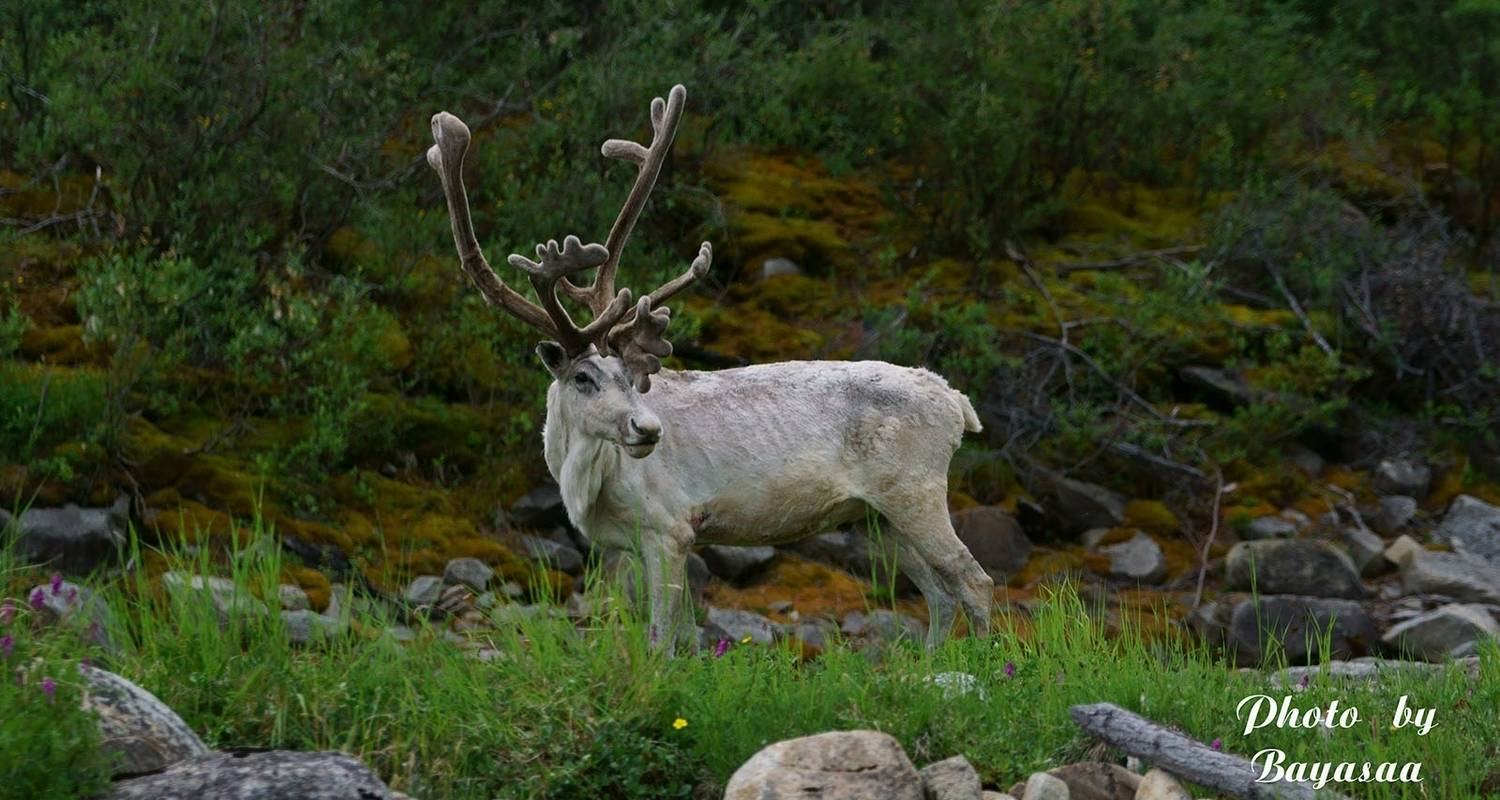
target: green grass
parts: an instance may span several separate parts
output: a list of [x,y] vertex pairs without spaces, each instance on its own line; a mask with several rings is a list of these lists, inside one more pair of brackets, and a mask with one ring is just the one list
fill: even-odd
[[[1355,728],[1330,732],[1267,728],[1243,737],[1234,709],[1242,697],[1263,692],[1281,698],[1259,675],[1239,673],[1196,648],[1146,641],[1134,631],[1106,639],[1100,619],[1070,590],[1059,591],[1034,615],[1029,638],[1002,633],[986,641],[960,638],[931,653],[902,645],[875,657],[837,644],[809,663],[782,649],[735,645],[722,659],[706,654],[665,661],[646,648],[644,625],[625,604],[592,581],[590,589],[609,611],[579,630],[565,620],[536,619],[493,635],[500,658],[482,662],[428,629],[407,645],[379,633],[387,623],[356,612],[349,635],[305,650],[286,645],[279,619],[240,618],[222,630],[207,602],[166,596],[137,571],[124,579],[96,584],[124,620],[116,635],[124,648],[106,665],[149,689],[179,712],[210,745],[345,750],[359,755],[395,787],[421,798],[558,797],[716,797],[736,767],[770,741],[835,729],[874,728],[896,736],[918,766],[961,753],[977,766],[986,783],[1003,788],[1031,772],[1086,758],[1093,744],[1067,718],[1069,705],[1108,700],[1247,756],[1273,746],[1295,761],[1421,761],[1426,798],[1477,798],[1479,782],[1500,766],[1492,743],[1500,740],[1500,657],[1490,648],[1478,683],[1457,675],[1394,678],[1378,688],[1315,681],[1296,701],[1299,708],[1355,705],[1364,719]],[[19,746],[32,772],[96,777],[100,765],[87,759],[86,717],[64,711],[67,687],[54,703],[32,700],[8,706],[0,721],[7,758]],[[71,634],[34,632],[21,594],[46,575],[0,561],[5,590],[23,607],[10,629],[23,632],[10,666],[40,653],[60,676],[70,660],[90,654],[69,644]],[[230,576],[245,591],[272,596],[281,565],[274,547],[253,546],[213,563],[205,552],[162,554],[171,568]],[[1437,708],[1437,725],[1427,736],[1389,729],[1390,714],[1402,694],[1412,706]],[[950,697],[928,677],[949,670],[973,674],[982,692]],[[1395,784],[1351,787],[1358,797],[1416,797]],[[50,747],[21,742],[18,731],[53,731]],[[47,789],[26,796],[69,796],[67,789]],[[22,692],[6,683],[0,699]],[[137,551],[136,565],[156,559]]]

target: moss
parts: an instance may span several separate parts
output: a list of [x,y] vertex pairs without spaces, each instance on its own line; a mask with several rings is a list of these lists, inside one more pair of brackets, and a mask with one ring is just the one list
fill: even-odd
[[84,342],[82,325],[72,324],[44,328],[32,327],[21,337],[20,354],[29,360],[44,361],[55,366],[103,365],[106,354]]
[[312,609],[321,612],[327,609],[331,596],[331,585],[329,579],[316,569],[304,566],[288,566],[283,571],[283,582],[298,586],[307,594]]
[[[711,605],[752,610],[782,622],[791,621],[785,615],[772,611],[772,605],[788,600],[803,620],[824,616],[837,620],[854,611],[869,611],[874,588],[867,582],[830,567],[782,553],[769,565],[762,581],[750,587],[737,587],[715,581],[707,589],[707,600]],[[913,598],[902,598],[896,607],[921,619],[926,619],[925,604]]]
[[1181,525],[1175,514],[1161,501],[1153,500],[1133,500],[1127,504],[1125,512],[1125,524],[1148,532],[1167,536],[1175,534],[1180,531]]

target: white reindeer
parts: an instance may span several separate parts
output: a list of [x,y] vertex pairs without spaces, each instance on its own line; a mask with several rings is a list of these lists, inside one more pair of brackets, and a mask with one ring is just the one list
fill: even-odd
[[[673,351],[663,336],[671,314],[663,304],[707,272],[712,256],[706,241],[688,271],[633,303],[630,289],[613,290],[620,255],[671,146],[687,93],[680,84],[651,104],[651,144],[606,140],[601,152],[639,164],[638,177],[604,244],[583,245],[575,236],[537,246],[537,261],[512,254],[510,262],[527,273],[541,306],[512,290],[489,268],[475,237],[461,172],[471,133],[461,120],[445,112],[434,115],[428,161],[440,173],[463,270],[491,305],[500,307],[550,337],[535,349],[551,375],[544,438],[544,457],[574,525],[597,543],[622,549],[639,542],[646,571],[652,643],[669,651],[693,629],[680,621],[685,557],[695,543],[759,545],[789,542],[864,519],[870,509],[884,519],[883,533],[895,542],[898,564],[920,589],[930,609],[928,647],[943,641],[961,604],[975,634],[989,633],[994,583],[953,532],[946,504],[948,465],[965,431],[980,431],[980,423],[968,399],[930,371],[878,362],[786,362],[709,372],[661,370],[660,360]],[[594,317],[580,329],[560,303],[558,289],[570,300],[586,304]],[[592,284],[578,287],[568,277],[597,267]]]

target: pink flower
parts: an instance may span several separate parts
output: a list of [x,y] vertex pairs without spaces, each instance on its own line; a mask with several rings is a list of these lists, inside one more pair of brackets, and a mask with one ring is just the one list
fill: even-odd
[[721,638],[715,646],[713,654],[715,658],[721,658],[728,651],[730,644],[730,640],[726,638]]
[[45,677],[42,682],[42,688],[49,701],[53,699],[56,691],[57,685],[55,681],[50,677]]
[[15,608],[13,601],[7,598],[0,606],[0,625],[8,624],[14,618]]
[[1009,661],[1004,665],[1003,673],[1006,678],[1010,678],[1014,677],[1016,670],[1015,664]]
[[1310,673],[1304,673],[1300,679],[1299,684],[1299,688],[1307,688],[1310,682]]
[[61,574],[54,572],[50,579],[51,594],[54,596],[58,596],[61,592],[63,581]]
[[66,596],[67,603],[71,605],[75,602],[78,594],[77,589],[73,587],[69,587]]
[[45,599],[45,594],[39,586],[30,596],[30,604],[34,610],[40,611],[44,607]]
[[1216,738],[1210,744],[1211,748],[1215,751],[1222,751],[1222,739]]
[[11,635],[6,634],[0,637],[0,657],[9,658],[12,652],[14,644],[14,640]]

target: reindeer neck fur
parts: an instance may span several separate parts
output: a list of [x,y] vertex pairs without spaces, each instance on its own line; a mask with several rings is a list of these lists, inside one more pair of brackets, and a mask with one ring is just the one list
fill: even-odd
[[617,471],[623,454],[613,443],[585,435],[559,411],[555,395],[561,390],[555,381],[549,389],[546,420],[543,431],[544,455],[549,471],[557,482],[564,505],[574,526],[587,533],[603,488]]

